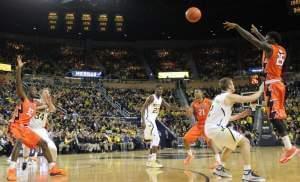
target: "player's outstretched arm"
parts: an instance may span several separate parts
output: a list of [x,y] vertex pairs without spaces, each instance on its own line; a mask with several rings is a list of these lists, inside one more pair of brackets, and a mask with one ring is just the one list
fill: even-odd
[[226,97],[225,102],[226,104],[231,105],[235,104],[236,103],[243,103],[252,102],[258,99],[262,94],[264,90],[264,84],[260,84],[262,85],[260,86],[258,91],[253,94],[247,96],[243,96],[235,94],[230,94]]
[[224,24],[223,22],[224,28],[228,31],[233,29],[237,30],[240,35],[245,39],[258,48],[263,50],[267,52],[269,56],[272,52],[272,46],[266,42],[265,41],[261,41],[259,40],[249,32],[244,29],[240,26],[238,24],[229,22],[225,22]]
[[258,30],[254,24],[252,24],[251,27],[251,32],[255,35],[256,35],[259,40],[261,41],[265,41],[266,40],[265,36],[262,35]]
[[22,67],[23,67],[25,63],[22,62],[22,59],[20,55],[18,55],[17,58],[16,74],[16,89],[18,97],[22,99],[26,99],[27,97],[24,91],[23,87],[22,78],[21,80]]
[[151,94],[151,96],[147,98],[141,109],[141,119],[143,129],[145,126],[145,113],[146,107],[147,109],[149,105],[154,101],[154,98]]
[[248,109],[244,111],[235,115],[232,115],[229,121],[235,121],[246,117],[250,115],[251,113],[251,111],[252,110]]

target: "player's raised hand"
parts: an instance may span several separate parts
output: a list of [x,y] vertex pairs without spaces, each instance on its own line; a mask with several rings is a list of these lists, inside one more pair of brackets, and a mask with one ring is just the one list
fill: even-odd
[[227,22],[227,21],[223,23],[224,27],[227,31],[234,29],[238,27],[238,24],[230,22]]
[[253,23],[251,26],[251,32],[255,34],[255,33],[259,32],[257,28]]
[[17,58],[17,67],[22,68],[26,63],[22,61],[22,59],[21,55],[18,55]]

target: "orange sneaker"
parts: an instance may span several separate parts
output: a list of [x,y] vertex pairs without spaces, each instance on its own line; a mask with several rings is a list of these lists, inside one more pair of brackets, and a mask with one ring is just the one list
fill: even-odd
[[288,150],[286,149],[284,149],[280,159],[280,163],[284,164],[285,163],[286,163],[291,159],[298,153],[300,152],[299,149],[297,149],[294,145],[292,148]]
[[16,173],[16,169],[15,168],[13,169],[8,169],[7,174],[7,181],[16,181],[17,180]]
[[193,155],[189,154],[187,154],[187,156],[185,160],[184,161],[184,165],[189,165],[193,159],[195,157]]
[[60,175],[65,176],[66,173],[65,172],[63,169],[59,168],[55,165],[55,166],[50,169],[49,172],[50,176],[59,176]]

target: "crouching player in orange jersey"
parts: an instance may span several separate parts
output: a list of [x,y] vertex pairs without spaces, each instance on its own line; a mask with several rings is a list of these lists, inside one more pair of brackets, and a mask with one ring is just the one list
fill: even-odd
[[7,181],[17,181],[16,170],[16,164],[19,152],[23,144],[30,148],[34,148],[38,146],[41,147],[44,152],[45,157],[49,164],[49,174],[53,176],[56,175],[63,175],[65,174],[64,170],[58,168],[52,158],[51,153],[48,147],[47,142],[42,139],[28,127],[30,121],[35,115],[37,110],[39,110],[39,105],[36,104],[33,99],[37,93],[36,87],[30,87],[29,90],[28,95],[25,94],[23,87],[21,76],[21,71],[24,64],[20,56],[19,55],[17,59],[16,74],[16,88],[17,94],[21,101],[17,106],[15,110],[9,126],[10,133],[15,140],[15,145],[12,152],[10,165],[7,172]]

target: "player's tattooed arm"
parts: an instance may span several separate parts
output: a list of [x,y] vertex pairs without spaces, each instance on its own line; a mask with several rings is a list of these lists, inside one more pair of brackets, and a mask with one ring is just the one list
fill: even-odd
[[27,97],[24,91],[23,86],[21,75],[22,71],[22,67],[23,67],[25,63],[21,61],[23,60],[22,59],[20,55],[17,56],[16,74],[16,89],[18,97],[20,97],[22,99],[26,99]]
[[224,28],[228,31],[234,29],[245,39],[258,48],[263,50],[266,51],[267,55],[271,55],[273,50],[271,45],[265,41],[261,41],[256,38],[256,37],[246,30],[240,26],[238,24],[229,22],[225,22],[224,24],[223,22]]
[[147,107],[148,109],[148,107],[154,100],[154,98],[152,94],[151,96],[147,98],[141,109],[141,118],[142,126],[144,129],[145,125],[145,111]]

